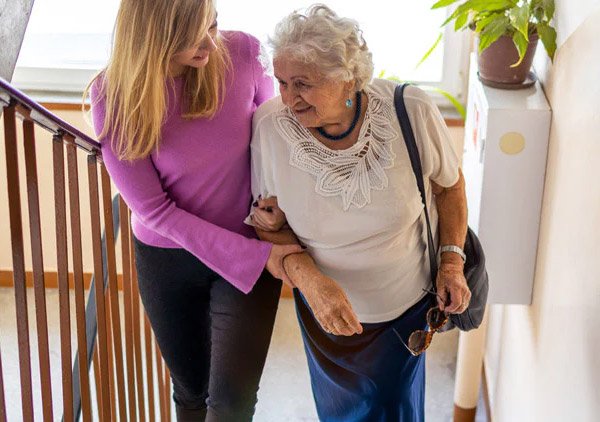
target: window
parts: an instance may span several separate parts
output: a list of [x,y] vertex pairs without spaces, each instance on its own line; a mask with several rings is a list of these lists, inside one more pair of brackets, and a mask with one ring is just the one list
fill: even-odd
[[[109,55],[111,35],[119,0],[36,0],[34,6],[13,80],[22,89],[45,91],[80,92],[93,75],[106,64]],[[416,64],[437,38],[440,24],[445,18],[445,10],[430,10],[431,1],[401,2],[394,0],[371,0],[367,2],[340,0],[326,0],[327,4],[339,14],[356,19],[364,32],[364,36],[373,54],[377,76],[381,71],[385,71],[385,75],[441,87],[461,99],[464,84],[467,56],[466,36],[448,29],[443,42],[424,64],[416,68]],[[217,4],[220,29],[238,29],[251,33],[264,42],[277,22],[294,9],[303,8],[315,2],[308,0],[259,0],[254,2],[239,0],[220,0]]]

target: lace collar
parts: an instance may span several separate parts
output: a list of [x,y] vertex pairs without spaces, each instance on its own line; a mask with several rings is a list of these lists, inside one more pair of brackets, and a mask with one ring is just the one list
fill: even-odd
[[275,126],[290,146],[290,157],[289,164],[316,177],[315,193],[327,197],[341,196],[344,212],[353,206],[361,208],[371,202],[371,190],[384,190],[388,185],[388,178],[384,170],[393,167],[395,156],[391,143],[399,138],[399,134],[391,123],[395,118],[394,107],[390,99],[384,98],[368,89],[367,93],[369,98],[364,120],[356,143],[345,150],[332,150],[321,143],[305,128],[297,121],[289,106],[274,114]]

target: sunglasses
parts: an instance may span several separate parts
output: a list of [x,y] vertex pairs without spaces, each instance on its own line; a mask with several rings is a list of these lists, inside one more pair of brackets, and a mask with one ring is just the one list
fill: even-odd
[[[429,309],[426,315],[426,320],[429,327],[427,330],[416,330],[411,333],[406,344],[394,327],[393,330],[402,343],[413,356],[417,356],[422,353],[430,346],[434,333],[442,328],[447,322],[449,317],[436,306]],[[429,293],[438,295],[434,292],[423,289]]]

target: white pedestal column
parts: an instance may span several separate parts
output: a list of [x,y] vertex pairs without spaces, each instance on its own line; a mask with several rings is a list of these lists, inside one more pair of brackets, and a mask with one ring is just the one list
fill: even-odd
[[476,330],[468,332],[461,332],[459,336],[454,399],[454,422],[474,422],[475,416],[479,395],[479,390],[481,383],[481,379],[487,327],[487,312],[480,327]]

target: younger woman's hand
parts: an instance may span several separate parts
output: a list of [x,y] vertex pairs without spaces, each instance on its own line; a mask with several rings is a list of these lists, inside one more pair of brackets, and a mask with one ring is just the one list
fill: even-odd
[[251,218],[255,227],[261,230],[269,232],[277,232],[284,226],[287,220],[285,214],[278,206],[277,197],[273,196],[265,199],[260,198],[253,203],[254,212]]

